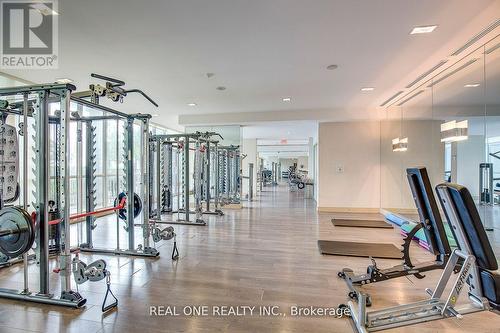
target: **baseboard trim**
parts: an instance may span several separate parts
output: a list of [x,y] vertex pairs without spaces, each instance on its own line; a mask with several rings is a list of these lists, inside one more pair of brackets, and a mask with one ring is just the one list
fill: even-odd
[[353,207],[318,207],[318,212],[329,213],[380,213],[380,208]]

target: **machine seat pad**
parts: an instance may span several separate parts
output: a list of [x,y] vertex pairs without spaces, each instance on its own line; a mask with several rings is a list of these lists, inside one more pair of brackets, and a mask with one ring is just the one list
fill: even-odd
[[486,270],[484,269],[480,269],[480,273],[481,281],[483,289],[483,295],[490,301],[490,305],[497,310],[500,310],[500,275],[498,272]]

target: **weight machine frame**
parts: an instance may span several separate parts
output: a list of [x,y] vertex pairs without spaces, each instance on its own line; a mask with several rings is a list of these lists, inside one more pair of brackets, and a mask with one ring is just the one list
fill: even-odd
[[242,158],[240,150],[240,146],[232,145],[227,146],[219,146],[218,150],[219,178],[219,194],[221,198],[222,205],[237,204],[235,205],[241,204],[241,187],[242,189],[241,164]]
[[[156,257],[160,254],[158,250],[150,246],[150,240],[151,234],[148,208],[149,178],[146,166],[149,160],[149,151],[146,145],[149,140],[149,121],[152,115],[146,114],[126,114],[98,104],[98,97],[94,96],[91,101],[74,96],[72,100],[84,106],[111,114],[103,116],[80,116],[74,120],[82,123],[86,129],[85,139],[81,134],[79,139],[86,142],[86,150],[87,164],[85,181],[86,195],[85,205],[88,212],[95,210],[94,167],[95,162],[94,131],[93,122],[97,121],[116,120],[117,122],[124,121],[124,159],[124,176],[125,190],[129,195],[126,204],[128,243],[127,249],[120,248],[119,239],[119,231],[117,226],[117,243],[115,249],[101,248],[95,247],[93,243],[93,231],[96,227],[95,222],[96,218],[91,215],[86,217],[85,226],[86,242],[79,244],[80,251],[109,254],[148,257]],[[135,231],[134,202],[133,197],[135,192],[134,159],[134,124],[137,120],[140,124],[140,139],[142,146],[143,154],[141,154],[142,193],[146,194],[143,201],[142,223],[138,224],[142,227],[143,235],[143,244],[135,246]],[[117,224],[119,223],[117,216]]]
[[[36,238],[36,257],[39,263],[39,291],[34,293],[29,290],[28,275],[28,263],[27,254],[23,254],[24,270],[24,290],[0,289],[0,298],[4,298],[79,308],[86,304],[86,299],[71,289],[71,268],[70,229],[69,218],[70,214],[69,169],[69,130],[71,93],[77,88],[70,84],[42,84],[28,86],[0,89],[0,97],[23,95],[22,112],[16,113],[23,118],[23,186],[23,206],[27,209],[28,199],[28,192],[27,161],[28,153],[27,146],[28,130],[27,122],[30,115],[34,120],[34,156],[33,160],[35,176],[34,181],[35,190],[33,206],[36,212],[36,227],[38,231]],[[60,101],[60,110],[59,115],[60,129],[58,133],[60,160],[58,164],[60,179],[57,199],[60,203],[62,252],[59,256],[59,261],[61,280],[61,294],[59,298],[55,298],[50,289],[48,204],[49,198],[49,146],[49,101]]]
[[[199,171],[205,175],[203,180],[200,173],[199,185],[195,180],[195,211],[191,211],[190,206],[190,162],[189,151],[195,149],[195,153],[204,154],[200,150],[200,143],[206,143],[205,152],[210,160],[210,148],[211,144],[217,153],[218,141],[210,140],[210,136],[219,135],[215,133],[198,133],[171,134],[155,135],[150,135],[150,148],[154,153],[156,157],[154,163],[150,163],[150,173],[156,175],[156,180],[151,188],[150,193],[156,195],[156,207],[155,214],[151,214],[151,222],[161,224],[174,224],[203,226],[207,223],[200,217],[204,214],[209,214],[222,215],[218,207],[218,194],[216,189],[215,202],[215,211],[210,211],[210,161],[207,165],[200,154],[200,164]],[[183,179],[183,188],[182,192],[184,207],[177,207],[177,211],[172,210],[173,195],[171,190],[169,200],[170,206],[165,209],[162,208],[162,188],[165,184],[170,185],[172,191],[173,159],[173,148],[182,149],[183,159],[182,165],[177,164],[178,174],[182,169]],[[161,216],[162,212],[174,214],[183,214],[184,218],[171,221],[163,220]],[[206,210],[202,212],[202,197],[204,191],[205,197]],[[190,215],[197,215],[195,221],[190,221]],[[166,167],[161,163],[166,161],[168,164]],[[162,149],[166,146],[166,152]],[[196,163],[196,155],[193,162]],[[181,195],[179,190],[177,196]],[[167,174],[162,175],[162,171]],[[178,191],[182,186],[178,186]],[[194,144],[194,148],[190,146]]]

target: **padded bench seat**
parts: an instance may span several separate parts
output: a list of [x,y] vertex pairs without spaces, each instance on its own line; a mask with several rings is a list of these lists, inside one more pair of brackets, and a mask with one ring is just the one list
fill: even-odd
[[480,269],[481,282],[483,287],[483,293],[485,297],[489,300],[491,306],[496,309],[500,311],[500,275],[498,272],[494,272],[482,269]]
[[478,266],[482,289],[483,296],[487,298],[492,308],[500,309],[500,275],[497,271],[498,267],[498,263],[486,233],[472,196],[466,187],[456,184],[439,184],[436,188],[447,217],[450,220],[445,204],[447,198],[443,198],[440,192],[445,189],[449,192],[451,203],[456,211],[457,217],[460,221],[462,228],[465,232],[466,241],[469,245],[476,260],[476,265]]

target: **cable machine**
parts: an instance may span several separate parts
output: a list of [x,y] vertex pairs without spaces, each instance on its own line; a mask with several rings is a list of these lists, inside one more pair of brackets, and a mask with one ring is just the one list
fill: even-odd
[[[87,115],[78,115],[78,121],[84,123],[85,135],[80,137],[85,143],[87,164],[85,181],[86,193],[86,211],[94,211],[96,206],[96,153],[97,145],[95,131],[97,122],[104,122],[113,121],[116,128],[117,156],[115,192],[117,196],[114,203],[116,214],[116,247],[112,249],[95,246],[93,234],[97,227],[95,215],[86,216],[85,230],[86,241],[79,245],[81,251],[150,257],[159,256],[159,252],[151,243],[152,232],[159,233],[149,220],[149,138],[150,134],[149,123],[151,116],[147,114],[128,114],[117,111],[99,104],[100,98],[105,97],[114,102],[122,101],[125,96],[130,93],[139,93],[154,105],[158,106],[152,99],[139,89],[124,89],[125,82],[98,74],[90,74],[94,78],[106,81],[105,87],[99,84],[91,84],[88,91],[76,93],[73,99],[86,107]],[[120,244],[120,220],[126,223],[123,227],[127,233],[127,246],[123,249]],[[142,234],[142,244],[136,245],[135,228],[140,227]],[[174,238],[175,234],[171,229],[169,235],[163,234],[163,238],[153,240],[154,242],[164,239]],[[122,126],[122,155],[119,154],[119,130]],[[135,167],[139,165],[139,178],[136,177]],[[126,200],[125,206],[120,207],[122,200]],[[138,224],[134,221],[138,218],[142,221]],[[134,142],[135,137],[139,137],[139,142]],[[123,164],[123,170],[118,169]],[[140,163],[135,163],[138,158]]]
[[[218,161],[215,157],[218,150],[218,141],[212,139],[213,136],[221,136],[214,132],[197,133],[152,135],[150,139],[150,149],[151,153],[150,170],[152,186],[150,188],[150,200],[152,204],[150,217],[154,223],[196,225],[206,225],[203,214],[223,215],[219,205],[218,186],[211,186],[217,179]],[[171,220],[163,217],[164,214],[174,214],[178,218]],[[210,207],[214,197],[214,210]]]
[[242,157],[240,151],[240,146],[231,145],[229,146],[218,146],[219,180],[218,184],[220,197],[219,201],[223,205],[236,204],[240,204],[241,194],[241,161]]
[[[101,259],[87,265],[76,256],[72,256],[70,242],[70,201],[70,126],[71,115],[70,106],[71,94],[75,87],[68,84],[45,84],[1,89],[0,94],[3,99],[0,103],[2,122],[0,131],[2,135],[1,146],[3,155],[1,163],[2,176],[5,171],[9,172],[6,185],[4,177],[0,197],[0,252],[12,259],[23,256],[24,286],[23,290],[0,289],[0,297],[18,300],[79,308],[86,304],[86,299],[80,294],[72,289],[72,274],[76,284],[106,279],[107,291],[102,310],[106,311],[117,306],[117,301],[110,289],[110,273],[106,267],[106,262]],[[29,253],[34,245],[38,271],[38,291],[30,290],[29,275]],[[19,164],[19,148],[16,128],[6,124],[6,118],[9,114],[17,116],[19,121],[19,135],[23,137],[22,169]],[[55,154],[55,201],[50,198],[50,166],[53,154]],[[60,296],[55,298],[50,283],[50,276],[52,272],[61,276]],[[58,224],[59,232],[51,236],[57,239],[58,246],[51,253],[49,247],[49,226]],[[56,148],[51,150],[49,124],[56,124]],[[49,209],[57,204],[59,217],[52,221]],[[50,254],[56,257],[57,267],[51,270],[48,263]],[[29,141],[32,142],[32,165],[29,165]],[[113,303],[104,305],[109,294],[115,298]],[[54,102],[60,108],[55,112],[50,111]],[[19,168],[22,170],[22,184],[18,183]],[[32,177],[28,176],[29,167],[33,172]],[[27,213],[28,207],[33,210],[31,214]],[[19,199],[19,188],[23,190]],[[7,151],[8,159],[4,158]],[[29,188],[33,189],[30,196]],[[33,184],[28,181],[32,178]]]

